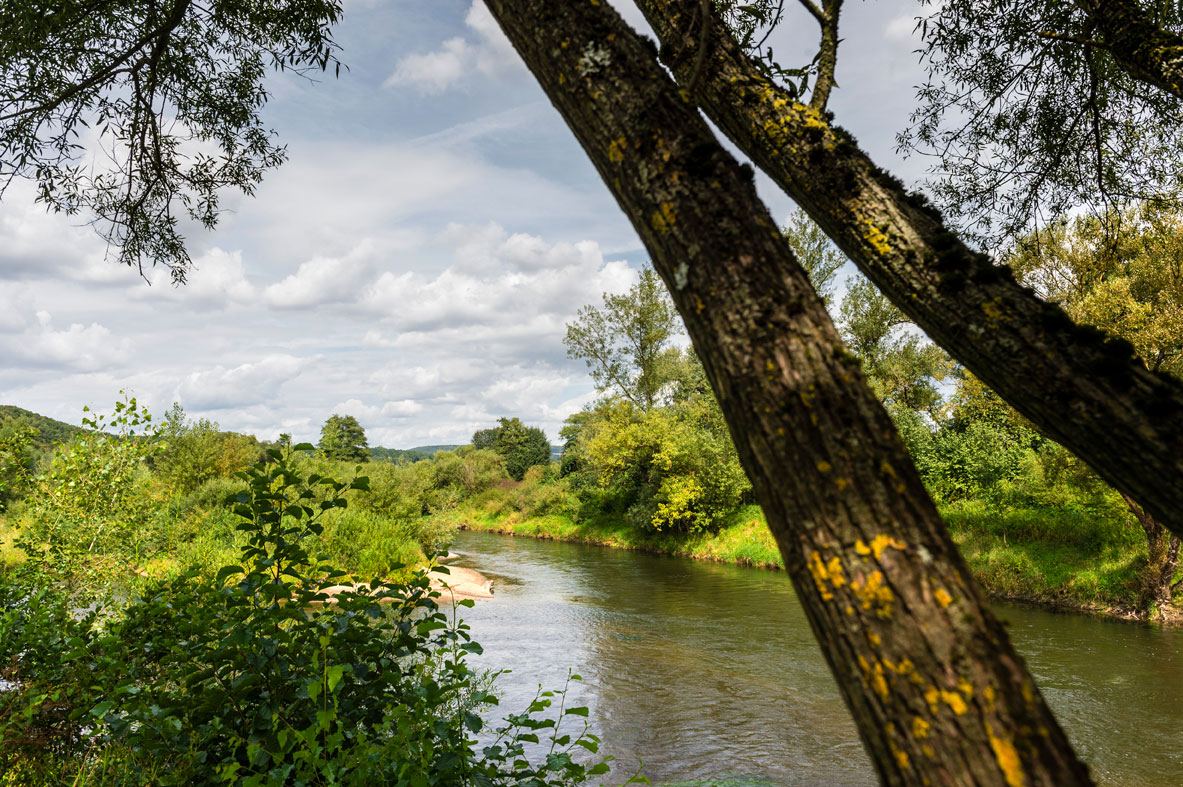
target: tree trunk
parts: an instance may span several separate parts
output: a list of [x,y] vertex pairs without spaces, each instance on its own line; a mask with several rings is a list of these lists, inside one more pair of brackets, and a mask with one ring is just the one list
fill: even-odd
[[487,0],[487,5],[578,139],[645,243],[689,331],[806,613],[882,781],[892,784],[968,785],[1087,784],[1089,778],[963,563],[884,410],[874,396],[771,217],[756,196],[750,172],[722,149],[698,114],[656,61],[656,53],[601,0],[573,3],[544,0]]
[[1110,53],[1118,65],[1136,79],[1154,86],[1175,97],[1183,98],[1183,37],[1163,29],[1149,20],[1138,4],[1129,0],[1076,0],[1075,4],[1085,12],[1093,23],[1097,40]]
[[[694,94],[709,117],[792,197],[898,308],[925,330],[930,337],[1048,435],[1083,459],[1116,488],[1131,495],[1173,532],[1183,535],[1183,385],[1169,376],[1148,371],[1126,342],[1105,341],[1096,329],[1075,325],[1058,306],[1044,302],[1014,281],[1008,270],[969,250],[921,198],[907,193],[902,184],[874,165],[845,132],[774,85],[742,51],[717,17]],[[638,4],[662,41],[661,57],[681,81],[689,80],[700,40],[691,18],[698,0],[639,0]]]
[[1148,560],[1141,577],[1140,608],[1152,618],[1161,613],[1162,609],[1171,603],[1173,579],[1180,562],[1180,539],[1168,531],[1126,494],[1122,497],[1146,534],[1148,546]]

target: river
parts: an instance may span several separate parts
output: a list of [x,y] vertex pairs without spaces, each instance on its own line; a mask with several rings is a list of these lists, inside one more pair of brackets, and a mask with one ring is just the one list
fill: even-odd
[[[571,687],[571,701],[589,706],[592,730],[604,740],[601,752],[614,756],[612,782],[619,784],[643,762],[645,774],[656,783],[729,781],[777,785],[873,785],[874,773],[785,574],[775,572],[571,544],[462,531],[452,549],[463,555],[458,564],[478,569],[496,582],[496,599],[461,611],[485,653],[470,662],[480,669],[512,669],[498,680],[502,712],[523,711],[539,686],[561,688],[570,668],[584,679]],[[999,604],[996,608],[1076,747],[1100,784],[1175,787],[1183,783],[1183,632]]]

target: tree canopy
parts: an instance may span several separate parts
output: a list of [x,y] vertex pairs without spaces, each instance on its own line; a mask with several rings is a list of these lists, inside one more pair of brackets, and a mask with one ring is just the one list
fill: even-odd
[[333,414],[326,421],[322,428],[318,447],[327,458],[343,461],[356,462],[364,462],[370,460],[370,452],[364,430],[354,416]]
[[[933,187],[946,213],[990,246],[1008,246],[1019,235],[1071,209],[1089,204],[1097,215],[1105,215],[1107,207],[1134,198],[1177,203],[1176,192],[1183,184],[1183,103],[1177,86],[1170,92],[1146,81],[1144,74],[1126,68],[1128,43],[1098,12],[1103,7],[1139,10],[1135,2],[1016,2],[1012,0],[956,0],[938,5],[919,22],[929,77],[921,87],[912,127],[900,136],[901,147],[937,157]],[[1183,13],[1176,2],[1148,2],[1150,16],[1138,34],[1153,44],[1151,29],[1161,35],[1183,32]]]
[[617,295],[604,292],[602,309],[589,305],[580,309],[577,320],[567,324],[565,342],[568,356],[585,360],[593,380],[601,392],[610,391],[644,410],[653,408],[665,379],[663,370],[670,341],[677,327],[677,317],[664,286],[652,268],[645,268],[627,294]]
[[476,450],[490,449],[502,457],[507,474],[516,481],[521,481],[530,467],[549,464],[551,451],[549,441],[543,431],[536,427],[528,427],[518,418],[500,418],[497,427],[477,431],[473,436],[472,444]]

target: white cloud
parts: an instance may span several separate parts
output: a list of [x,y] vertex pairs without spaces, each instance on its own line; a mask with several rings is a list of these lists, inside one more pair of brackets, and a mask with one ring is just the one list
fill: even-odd
[[173,286],[168,270],[161,268],[153,269],[149,277],[152,287],[146,287],[142,281],[136,281],[127,290],[129,296],[137,300],[164,299],[202,308],[224,308],[231,305],[252,303],[256,295],[255,288],[247,279],[241,250],[228,251],[215,247],[194,259],[185,286]]
[[465,18],[465,24],[474,36],[472,43],[464,37],[453,37],[444,41],[438,50],[406,55],[399,60],[394,71],[384,83],[384,87],[406,86],[414,88],[424,95],[438,95],[463,81],[466,76],[475,71],[487,76],[494,76],[514,68],[521,69],[520,59],[482,1],[474,0]]
[[440,50],[421,54],[413,54],[403,57],[397,64],[395,70],[385,82],[383,87],[404,86],[413,86],[425,95],[438,95],[460,80],[468,69],[473,55],[471,48],[463,38],[455,37],[444,42]]
[[916,30],[917,20],[917,14],[909,12],[892,18],[885,27],[883,35],[886,40],[892,43],[913,45],[919,43],[920,39],[919,34]]
[[[540,238],[523,234],[508,236],[500,226],[489,225],[465,228],[452,224],[442,237],[455,248],[458,263],[434,276],[410,272],[381,274],[359,299],[361,308],[400,331],[447,331],[470,326],[476,329],[508,329],[544,315],[558,315],[564,321],[572,317],[580,306],[600,300],[602,292],[623,292],[635,281],[635,272],[623,261],[605,262],[598,244],[590,242],[548,244]],[[368,346],[381,346],[381,336],[371,331],[367,336]]]
[[325,304],[349,302],[356,299],[363,282],[372,276],[372,243],[364,241],[343,257],[317,257],[300,265],[296,272],[277,283],[269,286],[264,290],[264,298],[269,305],[281,309],[300,309]]
[[55,330],[51,313],[45,310],[33,311],[33,302],[27,301],[8,313],[2,324],[10,332],[0,349],[0,362],[19,368],[59,368],[65,370],[91,371],[122,362],[128,358],[131,344],[125,339],[115,339],[108,328],[96,322],[88,324],[72,323],[64,330]]
[[174,398],[188,408],[199,410],[215,410],[231,408],[242,408],[248,405],[264,403],[277,397],[283,385],[298,376],[311,360],[288,355],[270,355],[255,363],[245,363],[229,369],[219,365],[204,371],[194,372],[186,376],[176,388]]

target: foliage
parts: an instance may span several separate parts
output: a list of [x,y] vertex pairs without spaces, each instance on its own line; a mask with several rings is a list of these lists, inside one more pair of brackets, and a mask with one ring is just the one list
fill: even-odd
[[37,434],[35,429],[19,423],[4,423],[0,428],[0,511],[4,510],[11,501],[24,495],[29,485],[33,467],[37,454],[33,446],[33,441]]
[[1103,218],[1087,216],[1057,221],[1040,233],[1023,238],[1007,261],[1022,282],[1035,288],[1042,297],[1062,305],[1074,320],[1097,327],[1130,342],[1149,368],[1183,377],[1183,216],[1146,204],[1115,211]]
[[847,292],[841,303],[839,323],[845,343],[860,358],[864,372],[877,396],[884,402],[903,408],[927,413],[931,417],[935,417],[943,399],[937,385],[943,380],[952,364],[942,350],[917,332],[915,326],[867,280],[860,276],[847,278]]
[[[1181,167],[1183,107],[1176,98],[1144,84],[1118,65],[1106,45],[1093,39],[1095,30],[1083,3],[953,0],[937,4],[919,23],[930,77],[919,89],[920,105],[912,117],[913,127],[899,138],[902,147],[939,156],[935,193],[952,216],[990,245],[999,245],[1055,215],[1088,204],[1098,214],[1119,199],[1160,199],[1176,205]],[[1183,17],[1177,4],[1155,3],[1154,20],[1166,30],[1183,31]]]
[[463,446],[453,451],[437,451],[432,464],[432,492],[427,503],[432,510],[443,510],[463,498],[481,493],[501,481],[508,479],[504,461],[500,455],[491,450]]
[[0,405],[0,428],[16,426],[32,427],[36,432],[35,443],[39,448],[51,448],[54,444],[69,442],[85,429],[12,405]]
[[797,260],[804,268],[817,293],[822,297],[827,309],[833,305],[835,279],[839,271],[847,262],[846,258],[825,234],[808,216],[800,207],[790,215],[788,223],[782,231]]
[[326,458],[339,461],[354,462],[369,462],[370,454],[364,430],[353,416],[332,414],[322,427],[320,440],[317,446]]
[[497,427],[478,431],[474,434],[472,445],[479,450],[486,449],[494,451],[504,460],[506,472],[514,480],[521,481],[528,469],[534,466],[549,464],[551,451],[549,441],[544,432],[538,428],[525,426],[518,417],[512,418],[500,418]]
[[585,427],[579,438],[582,444],[579,452],[606,498],[599,504],[619,510],[639,529],[698,531],[715,529],[749,495],[750,487],[728,435],[711,422],[711,409],[695,401],[641,412],[624,401],[607,408],[605,419]]
[[416,462],[431,459],[431,454],[412,449],[394,449],[376,446],[370,448],[371,459],[375,461],[380,461],[393,463],[410,462]]
[[47,473],[35,480],[22,521],[19,543],[30,559],[75,591],[105,583],[114,574],[125,573],[146,555],[145,547],[151,535],[150,523],[154,504],[148,488],[144,462],[161,449],[151,415],[125,394],[115,405],[113,414],[83,417],[83,425],[90,429],[57,452]]
[[[177,227],[181,216],[213,228],[219,214],[219,195],[227,186],[252,194],[266,169],[279,165],[287,155],[263,124],[261,110],[269,96],[263,81],[269,67],[301,73],[339,68],[330,27],[340,19],[341,5],[335,0],[201,4],[180,0],[165,4],[136,0],[114,4],[55,4],[50,14],[41,2],[6,3],[6,34],[0,42],[0,178],[27,177],[36,181],[39,199],[54,211],[91,213],[102,236],[117,249],[120,261],[130,265],[160,262],[170,267],[174,281],[184,281],[190,261]],[[79,135],[93,135],[96,152],[90,156]]]
[[[0,659],[19,686],[0,697],[0,766],[8,770],[64,780],[97,776],[87,763],[120,761],[120,773],[104,783],[370,784],[411,785],[491,784],[570,785],[607,771],[606,761],[586,768],[571,756],[579,748],[595,753],[599,741],[584,728],[576,735],[560,732],[560,721],[587,716],[587,708],[558,707],[558,718],[538,718],[562,693],[541,692],[529,708],[488,733],[479,756],[474,735],[485,728],[479,709],[496,703],[496,698],[465,662],[466,653],[481,652],[464,625],[440,611],[423,573],[400,585],[376,580],[327,604],[324,590],[343,575],[308,550],[326,530],[324,520],[346,507],[348,491],[365,489],[364,477],[347,482],[296,472],[291,455],[271,448],[268,459],[242,474],[247,486],[235,506],[245,537],[241,565],[226,566],[213,578],[190,573],[153,588],[129,605],[107,631],[95,627],[95,616],[73,622],[61,597],[14,583],[0,582]],[[551,751],[536,765],[525,757],[527,744],[536,744],[548,734]]]
[[219,431],[218,424],[207,419],[186,422],[184,410],[179,403],[174,403],[165,416],[159,435],[165,442],[153,463],[153,469],[157,477],[175,494],[187,494],[197,489],[212,478],[228,476],[247,467],[261,455],[261,449],[257,441],[252,437]]
[[638,282],[624,295],[603,294],[603,309],[588,305],[580,309],[576,320],[568,324],[565,339],[568,357],[585,360],[593,380],[601,393],[608,391],[627,400],[639,409],[646,410],[657,404],[662,388],[668,379],[669,342],[678,326],[678,318],[663,284],[652,268],[641,271]]

